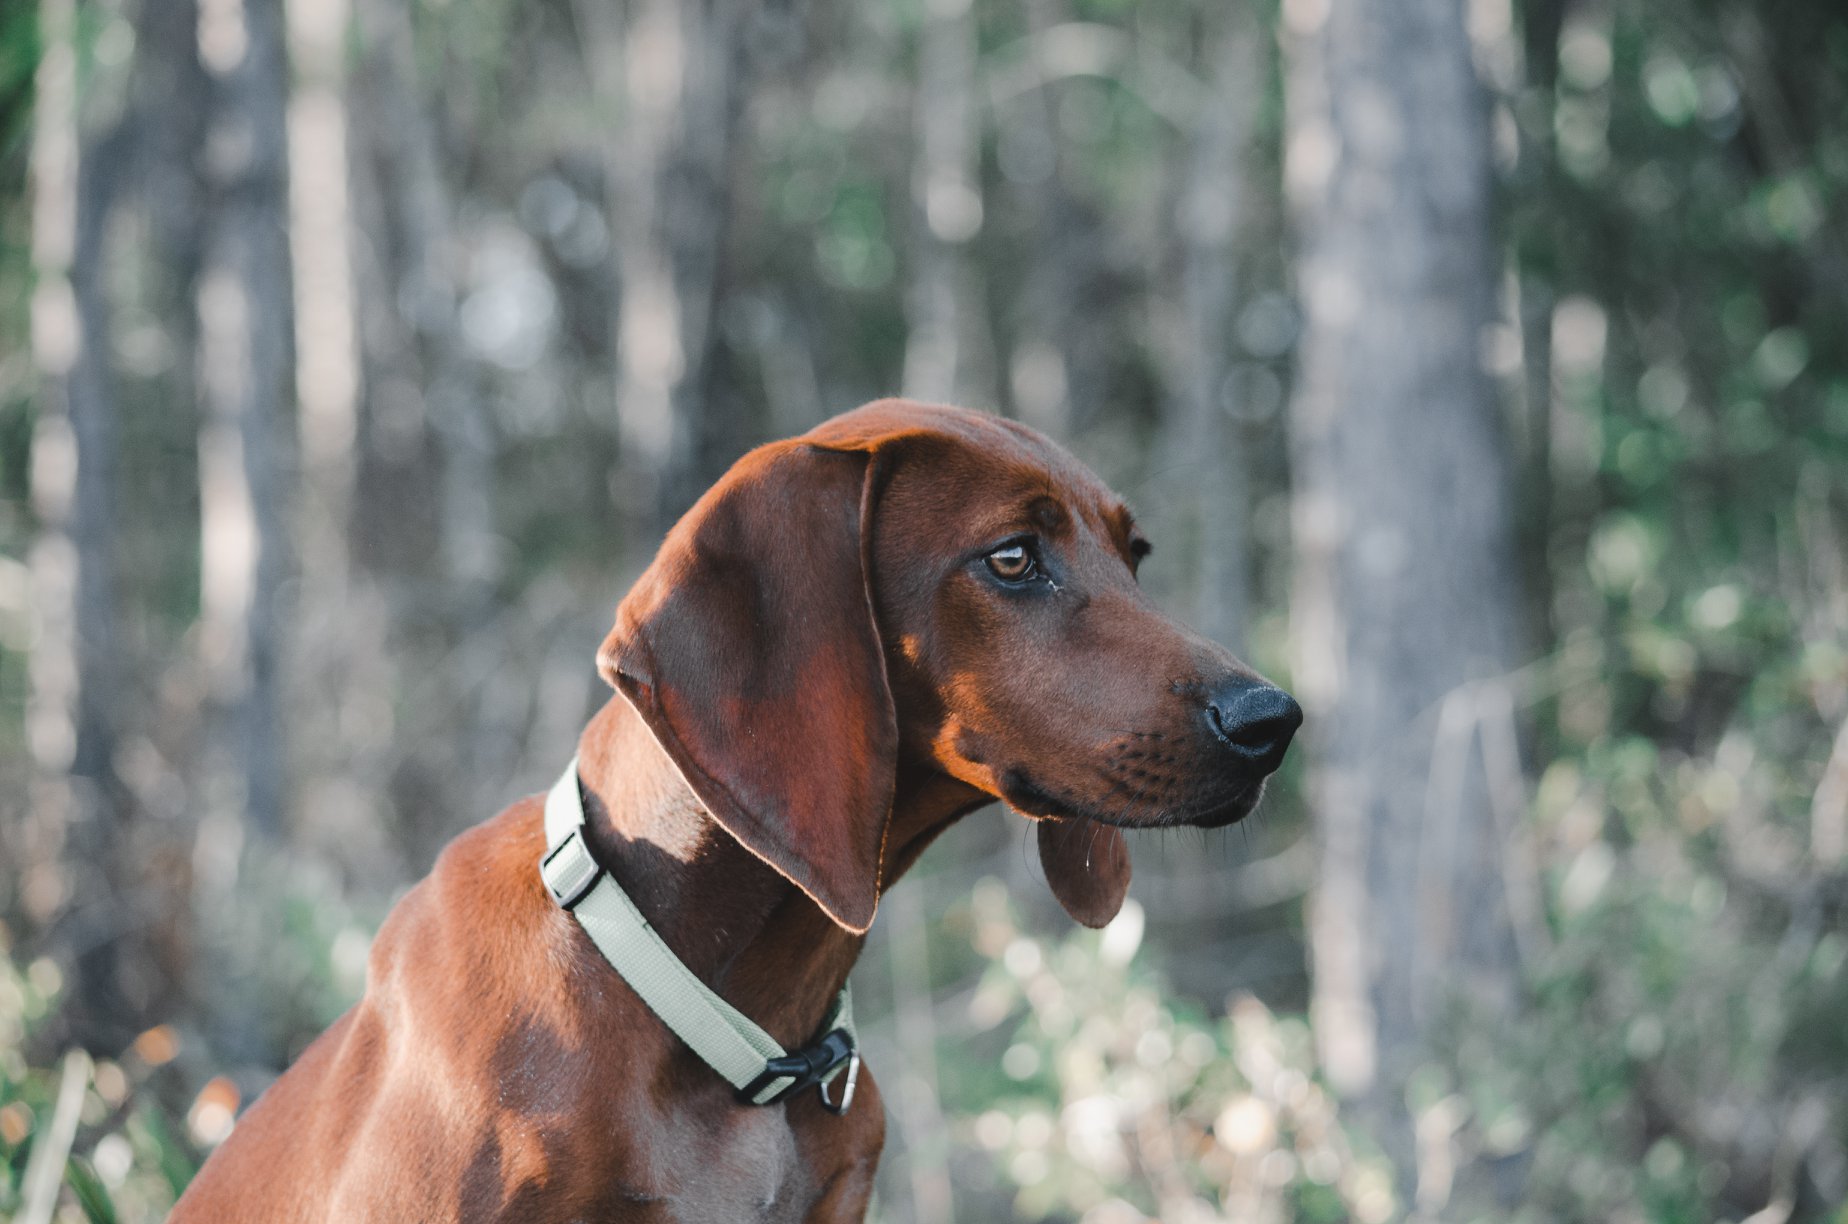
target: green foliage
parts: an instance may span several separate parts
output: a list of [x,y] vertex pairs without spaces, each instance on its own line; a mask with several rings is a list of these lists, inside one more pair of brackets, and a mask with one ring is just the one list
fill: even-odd
[[248,888],[201,912],[208,992],[222,1001],[212,1018],[218,1030],[156,1026],[114,1057],[95,1059],[75,1051],[52,1053],[62,974],[48,958],[17,965],[1,925],[0,972],[0,1219],[19,1209],[25,1173],[35,1148],[48,1139],[66,1066],[75,1063],[84,1079],[75,1140],[66,1156],[59,1222],[81,1219],[97,1224],[149,1224],[164,1217],[215,1143],[228,1134],[242,1096],[232,1077],[261,1083],[223,1053],[228,1049],[248,1049],[265,1065],[288,1061],[302,1041],[330,1023],[359,993],[375,913],[357,917],[328,879],[303,865],[258,852],[250,855],[242,874]]
[[1552,330],[1558,418],[1553,424],[1552,619],[1559,637],[1533,685],[1545,768],[1534,813],[1535,860],[1547,888],[1551,948],[1530,965],[1535,1013],[1513,1032],[1460,1018],[1449,1079],[1476,1112],[1459,1137],[1488,1151],[1496,1115],[1521,1134],[1531,1207],[1557,1219],[1703,1220],[1791,1210],[1793,1219],[1832,1219],[1848,1195],[1848,1062],[1843,1061],[1845,864],[1816,856],[1829,815],[1815,798],[1834,731],[1848,715],[1848,624],[1840,600],[1848,425],[1839,408],[1848,387],[1848,297],[1838,269],[1848,220],[1847,16],[1831,6],[1713,6],[1670,2],[1567,11],[1557,97],[1518,99],[1524,140],[1557,148],[1559,178],[1509,210],[1524,277],[1560,296]]
[[[1458,1005],[1440,1053],[1412,1079],[1406,1097],[1420,1136],[1414,1167],[1399,1173],[1351,1131],[1352,1115],[1320,1082],[1307,1025],[1243,996],[1216,1018],[1183,1001],[1137,951],[1143,919],[1134,901],[1107,931],[1038,940],[1021,929],[999,882],[978,883],[971,905],[948,919],[987,964],[967,1009],[976,1037],[946,1052],[939,1074],[955,1140],[982,1161],[1018,1219],[1103,1223],[1224,1219],[1317,1221],[1402,1219],[1414,1214],[1398,1188],[1414,1184],[1427,1219],[1626,1221],[1681,1224],[1740,1218],[1768,1202],[1792,1208],[1791,1220],[1834,1221],[1845,1207],[1800,1182],[1801,1148],[1848,1135],[1841,1015],[1848,1014],[1848,940],[1824,921],[1753,896],[1730,896],[1717,874],[1687,859],[1678,837],[1661,828],[1620,849],[1581,824],[1579,849],[1548,889],[1557,941],[1532,972],[1530,1008],[1518,1024]],[[1543,828],[1588,820],[1583,777],[1552,775],[1543,791]]]
[[1524,1165],[1523,1206],[1539,1218],[1683,1221],[1738,1218],[1767,1203],[1785,1202],[1799,1219],[1823,1219],[1842,1204],[1825,1199],[1822,1184],[1804,1185],[1803,1160],[1815,1153],[1817,1183],[1826,1182],[1848,1126],[1839,1019],[1848,1003],[1848,944],[1839,933],[1840,885],[1800,884],[1789,892],[1731,873],[1729,838],[1756,837],[1756,853],[1780,854],[1775,826],[1738,827],[1742,784],[1738,758],[1664,765],[1654,745],[1633,741],[1626,750],[1595,754],[1586,765],[1556,764],[1543,782],[1537,823],[1548,849],[1553,946],[1533,969],[1531,1010],[1518,1026],[1497,1025],[1463,1010],[1455,1017],[1449,1058],[1432,1074],[1461,1115],[1455,1138],[1463,1149]]
[[1386,1220],[1395,1212],[1388,1165],[1353,1142],[1328,1091],[1317,1081],[1309,1029],[1301,1019],[1277,1015],[1252,996],[1238,996],[1224,1015],[1213,1016],[1184,1000],[1138,955],[1146,920],[1134,900],[1103,933],[1077,932],[1049,942],[1021,930],[1002,884],[987,879],[977,885],[968,911],[955,921],[988,964],[967,1008],[984,1044],[1000,1046],[999,1058],[952,1057],[943,1062],[945,1104],[955,1112],[955,1137],[987,1158],[992,1178],[1009,1192],[1014,1219],[1077,1219],[1098,1224],[1144,1220]]
[[41,1146],[52,1142],[63,1084],[73,1075],[80,1091],[65,1104],[76,1104],[76,1136],[68,1151],[50,1153],[63,1164],[58,1221],[87,1220],[95,1224],[148,1224],[163,1218],[200,1163],[199,1149],[181,1139],[161,1093],[172,1086],[170,1064],[178,1046],[177,1036],[165,1027],[146,1034],[118,1059],[93,1061],[79,1052],[42,1060],[45,1032],[55,1012],[63,980],[49,960],[15,965],[0,927],[0,979],[0,1214],[10,1218],[22,1207],[27,1172]]
[[0,183],[8,186],[22,178],[29,135],[33,81],[39,58],[39,36],[36,6],[11,5],[0,16]]

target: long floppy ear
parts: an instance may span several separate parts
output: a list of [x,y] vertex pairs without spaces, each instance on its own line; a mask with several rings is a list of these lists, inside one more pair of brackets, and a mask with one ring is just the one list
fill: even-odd
[[858,934],[869,927],[878,903],[880,857],[893,799],[898,727],[867,581],[867,523],[874,495],[876,458],[794,442],[765,446],[739,462],[670,532],[657,557],[618,608],[617,623],[599,653],[600,671],[633,704],[711,815],[740,843],[802,889],[839,925]]
[[1062,820],[1044,819],[1037,822],[1037,840],[1042,867],[1052,891],[1071,917],[1088,927],[1101,928],[1114,918],[1124,901],[1131,878],[1131,862],[1125,838],[1119,829],[1090,820]]

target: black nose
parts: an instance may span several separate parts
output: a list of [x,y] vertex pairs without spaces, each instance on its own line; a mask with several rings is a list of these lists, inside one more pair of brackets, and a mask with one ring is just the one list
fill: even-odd
[[1296,701],[1282,690],[1270,685],[1241,681],[1223,688],[1213,695],[1207,707],[1207,719],[1214,733],[1239,756],[1261,774],[1272,773],[1281,762],[1294,734],[1301,724],[1303,715]]

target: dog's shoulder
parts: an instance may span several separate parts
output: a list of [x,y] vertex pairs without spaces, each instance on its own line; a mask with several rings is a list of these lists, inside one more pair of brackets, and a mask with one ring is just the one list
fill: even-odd
[[387,1008],[404,991],[449,993],[461,989],[492,992],[522,990],[534,964],[550,958],[565,929],[559,912],[546,893],[537,868],[544,843],[541,799],[531,797],[515,802],[498,815],[459,834],[439,854],[428,875],[405,894],[388,915],[373,943],[366,991],[369,1001]]

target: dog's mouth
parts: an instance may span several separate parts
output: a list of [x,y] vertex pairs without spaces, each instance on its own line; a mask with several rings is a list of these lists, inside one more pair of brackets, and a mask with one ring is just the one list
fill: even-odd
[[1223,828],[1242,820],[1255,809],[1264,791],[1264,779],[1235,788],[1229,794],[1210,795],[1204,802],[1158,805],[1133,799],[1114,810],[1070,792],[1056,790],[1036,780],[1018,768],[1008,769],[1001,779],[1001,797],[1012,809],[1033,820],[1088,820],[1128,830],[1181,827]]
[[1262,797],[1265,783],[1261,780],[1248,787],[1244,788],[1229,801],[1182,822],[1200,828],[1215,829],[1229,826],[1243,819],[1254,811]]

